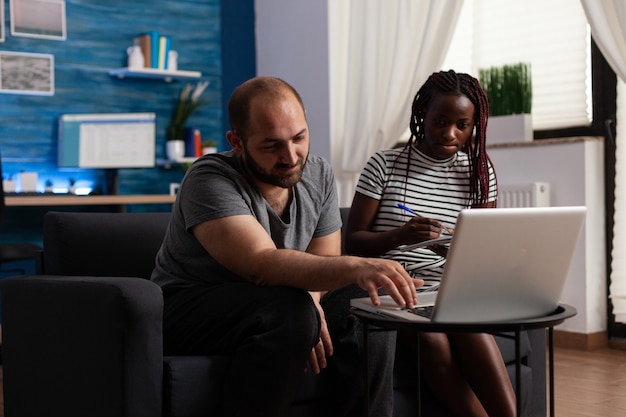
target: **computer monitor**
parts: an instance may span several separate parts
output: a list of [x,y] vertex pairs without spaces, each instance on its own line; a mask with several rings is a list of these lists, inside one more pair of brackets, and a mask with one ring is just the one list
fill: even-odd
[[58,140],[58,168],[98,168],[105,169],[128,168],[149,168],[155,166],[156,130],[155,124],[156,118],[155,113],[105,113],[101,114],[69,114],[61,115],[59,119]]

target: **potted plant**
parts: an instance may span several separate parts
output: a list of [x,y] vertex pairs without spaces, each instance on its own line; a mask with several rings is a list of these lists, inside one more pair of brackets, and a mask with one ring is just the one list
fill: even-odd
[[217,146],[218,146],[217,142],[214,140],[206,140],[202,142],[202,151],[203,155],[205,155],[211,153],[216,153],[218,150]]
[[479,70],[479,80],[488,97],[490,113],[487,129],[487,136],[490,143],[499,142],[519,142],[532,141],[533,137],[531,109],[532,105],[532,85],[530,64],[521,62],[516,64],[492,67]]
[[173,109],[171,118],[166,131],[167,147],[167,157],[171,160],[176,160],[182,158],[185,153],[185,126],[188,119],[191,115],[201,104],[200,97],[210,83],[206,81],[198,83],[194,86],[187,84],[180,93],[176,101]]
[[69,178],[68,183],[69,181],[69,187],[68,192],[71,194],[75,194],[76,192],[76,180],[73,178]]

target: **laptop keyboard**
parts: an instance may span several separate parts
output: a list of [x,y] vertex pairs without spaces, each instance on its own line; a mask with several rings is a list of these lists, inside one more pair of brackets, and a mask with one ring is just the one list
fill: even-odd
[[421,306],[415,307],[411,309],[407,309],[408,312],[427,318],[431,318],[434,309],[434,305],[429,305],[425,306]]

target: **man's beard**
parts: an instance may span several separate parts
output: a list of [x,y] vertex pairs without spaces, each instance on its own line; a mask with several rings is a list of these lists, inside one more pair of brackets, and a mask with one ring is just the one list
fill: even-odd
[[267,171],[260,166],[254,159],[248,151],[244,145],[245,163],[250,173],[257,179],[262,182],[283,188],[290,188],[296,185],[301,179],[303,171],[306,162],[299,158],[295,165],[300,167],[298,170],[287,174],[278,174],[282,169],[291,167],[290,165],[282,164],[277,164],[269,171]]

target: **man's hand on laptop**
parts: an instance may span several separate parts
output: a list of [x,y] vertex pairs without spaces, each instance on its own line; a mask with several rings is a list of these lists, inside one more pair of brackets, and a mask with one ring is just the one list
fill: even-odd
[[416,289],[424,285],[424,281],[410,276],[400,263],[391,260],[372,258],[359,258],[366,262],[360,263],[357,272],[357,283],[359,287],[368,292],[373,304],[377,306],[380,305],[380,299],[378,293],[378,289],[383,288],[400,307],[413,308],[417,302],[417,298]]

